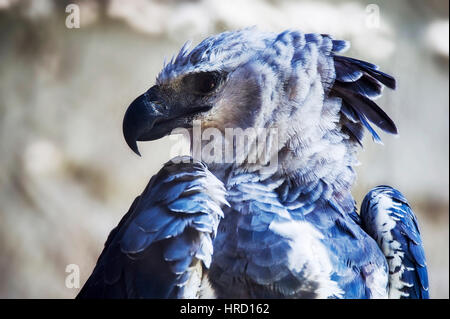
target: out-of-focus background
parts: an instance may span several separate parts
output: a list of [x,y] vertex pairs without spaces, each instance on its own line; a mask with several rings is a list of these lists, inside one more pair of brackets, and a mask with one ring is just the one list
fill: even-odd
[[[204,37],[221,31],[256,25],[268,31],[280,31],[286,28],[329,34],[352,41],[352,48],[345,54],[379,64],[383,70],[396,76],[399,84],[396,92],[387,90],[380,104],[398,124],[400,136],[394,137],[383,134],[384,146],[376,145],[367,136],[365,149],[360,154],[361,165],[354,195],[359,203],[371,187],[380,184],[391,184],[404,192],[418,216],[428,259],[432,298],[449,298],[449,89],[449,2],[445,0],[404,0],[388,1],[364,0],[302,1],[280,0],[221,1],[217,0],[185,1],[110,0],[106,1],[0,0],[0,298],[73,298],[80,289],[66,287],[66,265],[73,264],[80,266],[81,286],[90,274],[109,232],[126,212],[135,197],[142,191],[149,179],[170,157],[170,145],[175,142],[168,138],[140,145],[143,157],[139,158],[128,149],[122,136],[121,125],[124,112],[131,101],[151,86],[166,57],[171,58],[187,39],[197,43]],[[77,4],[80,11],[80,28],[68,28],[76,21],[68,16],[75,11],[66,8],[71,3]]]

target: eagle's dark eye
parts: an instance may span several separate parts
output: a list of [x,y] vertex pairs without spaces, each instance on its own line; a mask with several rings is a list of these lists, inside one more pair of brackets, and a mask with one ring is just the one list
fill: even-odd
[[201,72],[188,75],[185,79],[186,83],[192,88],[193,93],[204,95],[208,94],[214,91],[219,85],[221,80],[221,76],[219,72],[214,71],[210,72]]

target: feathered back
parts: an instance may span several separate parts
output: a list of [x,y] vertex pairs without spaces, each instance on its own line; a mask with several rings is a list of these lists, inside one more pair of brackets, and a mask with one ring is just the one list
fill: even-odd
[[346,41],[333,40],[333,55],[335,71],[335,80],[329,94],[342,99],[342,106],[341,111],[343,128],[349,136],[361,144],[364,131],[364,127],[367,128],[376,142],[381,143],[381,140],[379,136],[369,123],[370,122],[374,124],[385,132],[393,134],[397,134],[397,129],[391,118],[373,101],[380,97],[385,86],[391,89],[395,89],[396,85],[396,81],[392,76],[380,71],[376,65],[363,61],[348,57],[341,56],[334,54],[344,51],[348,46]]

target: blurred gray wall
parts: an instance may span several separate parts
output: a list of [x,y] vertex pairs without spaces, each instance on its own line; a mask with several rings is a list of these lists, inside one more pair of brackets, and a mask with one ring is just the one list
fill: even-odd
[[[428,257],[432,298],[449,298],[448,257],[449,128],[448,53],[448,1],[416,0],[380,1],[236,1],[119,1],[75,1],[81,8],[81,29],[69,29],[65,26],[67,1],[36,0],[32,1],[0,0],[0,298],[72,298],[79,290],[65,287],[66,264],[80,265],[81,286],[90,274],[107,236],[154,173],[171,157],[170,147],[174,142],[168,138],[140,145],[143,158],[136,157],[126,146],[121,133],[121,122],[125,109],[134,98],[152,85],[165,57],[170,58],[186,40],[198,41],[212,33],[254,25],[266,30],[279,31],[288,28],[311,32],[327,33],[352,41],[352,48],[345,54],[375,63],[399,80],[398,91],[387,91],[379,103],[399,126],[399,138],[382,134],[384,146],[376,145],[368,137],[360,156],[359,177],[353,193],[359,203],[370,188],[379,184],[390,184],[402,190],[410,201],[419,218]],[[379,23],[372,19],[379,9]]]

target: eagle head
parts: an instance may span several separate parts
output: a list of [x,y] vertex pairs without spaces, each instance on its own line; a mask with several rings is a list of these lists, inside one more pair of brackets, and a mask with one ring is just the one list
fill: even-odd
[[[384,84],[393,87],[392,78],[378,70],[376,66],[366,62],[335,55],[348,47],[347,42],[332,39],[329,35],[305,34],[298,31],[285,31],[281,33],[262,32],[254,28],[222,33],[207,38],[190,51],[187,44],[183,46],[178,55],[165,65],[157,77],[155,85],[134,100],[126,111],[123,123],[123,132],[126,141],[133,151],[139,154],[136,142],[158,139],[171,133],[176,128],[192,129],[194,121],[200,121],[202,129],[215,128],[224,135],[227,128],[236,129],[276,129],[277,133],[269,148],[271,153],[286,158],[285,165],[290,166],[289,157],[300,157],[307,161],[315,154],[333,152],[341,157],[331,160],[343,160],[348,149],[342,141],[360,142],[364,126],[374,132],[368,122],[372,122],[386,131],[397,132],[393,123],[371,100],[380,95]],[[328,160],[316,155],[316,162]]]

